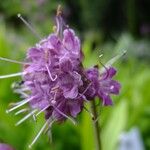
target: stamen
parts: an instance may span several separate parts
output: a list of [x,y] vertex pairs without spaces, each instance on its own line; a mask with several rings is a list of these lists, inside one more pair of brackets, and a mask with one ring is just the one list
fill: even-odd
[[14,90],[14,92],[22,95],[26,98],[30,96],[21,90],[19,89],[16,90]]
[[57,75],[56,74],[54,78],[53,78],[50,71],[48,67],[48,65],[45,65],[48,72],[49,76],[52,81],[55,81],[57,79]]
[[47,132],[49,142],[52,143],[53,140],[52,135],[51,128],[49,128],[49,130]]
[[17,127],[19,125],[26,120],[36,112],[38,110],[34,110],[32,111],[27,115],[15,124]]
[[101,69],[104,69],[104,71],[101,70],[101,74],[103,74],[106,70],[106,74],[103,78],[103,79],[107,79],[107,78],[109,74],[108,68],[100,61],[99,60],[100,64],[104,67]]
[[23,62],[18,61],[6,58],[2,57],[0,57],[0,60],[3,60],[9,62],[20,64],[24,64],[22,65],[26,64],[30,64],[29,63]]
[[26,87],[24,88],[19,89],[22,91],[29,91],[30,89]]
[[45,135],[48,131],[48,129],[49,131],[52,125],[56,120],[54,118],[53,120],[51,119],[49,124],[47,128],[44,132]]
[[57,12],[56,16],[58,16],[62,15],[62,6],[60,5],[59,4],[57,8]]
[[24,105],[33,99],[33,98],[36,96],[32,97],[28,99],[24,100],[20,103],[14,107],[8,110],[6,110],[6,113],[8,113]]
[[[64,113],[61,111],[56,107],[52,104],[53,108],[59,113],[63,116],[68,119],[75,125],[77,124],[75,119],[72,118],[68,116]],[[53,101],[56,101],[56,96],[57,92],[56,90]]]
[[56,34],[60,36],[62,39],[62,34],[63,24],[62,13],[62,9],[61,5],[58,5],[56,17]]
[[53,26],[53,32],[57,32],[57,27],[55,26]]
[[12,107],[20,104],[24,102],[25,101],[27,100],[25,99],[14,103],[10,103],[9,106]]
[[56,19],[56,23],[57,25],[56,30],[56,34],[61,36],[59,37],[62,37],[62,31],[63,25],[63,21],[61,17],[62,16],[57,16]]
[[82,97],[86,92],[92,84],[91,82],[87,87],[83,92],[83,94],[82,92],[78,98]]
[[34,113],[33,115],[33,119],[36,123],[37,119],[35,115]]
[[49,105],[45,107],[36,114],[36,117],[39,115],[49,107],[51,105]]
[[54,119],[53,121],[52,119],[48,126],[46,130],[45,129],[44,134],[48,133],[47,134],[49,138],[50,143],[52,143],[52,134],[51,130],[52,124],[57,120]]
[[32,146],[37,140],[43,132],[48,124],[49,120],[48,119],[41,129],[37,135],[29,146],[30,149]]
[[9,78],[19,76],[21,76],[25,74],[24,72],[21,72],[17,73],[5,75],[0,76],[0,79]]
[[58,90],[59,87],[57,86],[53,86],[55,87],[51,88],[51,91],[54,92],[57,90]]
[[72,118],[68,116],[57,108],[58,107],[53,106],[55,110],[63,116],[68,119],[75,125],[77,124],[76,121]]
[[94,123],[96,123],[98,120],[100,116],[99,114],[96,119],[95,117]]
[[102,54],[100,54],[99,57],[100,58],[104,55]]
[[18,16],[18,19],[19,17],[22,21],[31,31],[38,39],[42,39],[39,35],[38,33],[37,35],[37,33],[31,25],[21,16],[21,14],[16,15]]
[[119,54],[108,61],[105,65],[105,66],[106,67],[102,66],[105,67],[100,70],[102,74],[103,73],[104,73],[106,68],[110,68],[108,67],[112,66],[112,64],[116,62],[118,59],[126,54],[126,50],[125,50]]
[[23,109],[22,109],[16,112],[15,115],[18,115],[27,111],[29,111],[29,109],[27,108]]
[[92,112],[89,111],[91,110],[89,110],[84,106],[82,107],[86,110],[85,111],[89,113],[92,118],[94,118],[94,116]]

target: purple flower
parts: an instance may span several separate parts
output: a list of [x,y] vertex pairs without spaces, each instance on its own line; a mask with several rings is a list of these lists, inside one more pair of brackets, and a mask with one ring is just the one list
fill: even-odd
[[91,86],[90,87],[85,94],[88,98],[89,99],[94,99],[95,96],[98,96],[101,100],[102,98],[103,104],[104,105],[112,105],[112,101],[110,97],[110,94],[117,94],[115,95],[119,94],[120,86],[120,84],[116,81],[112,79],[115,74],[116,74],[116,70],[115,69],[111,67],[108,69],[106,68],[105,72],[101,74],[99,72],[97,67],[95,67],[90,69],[89,69],[86,71],[87,77],[91,82]]
[[4,143],[0,143],[0,150],[15,150],[9,145]]
[[[68,111],[69,107],[72,107],[72,105],[67,105],[68,101],[72,101],[76,100],[79,93],[78,89],[83,83],[81,79],[81,75],[77,72],[82,69],[80,66],[81,62],[81,58],[80,43],[78,38],[72,29],[65,29],[62,40],[58,35],[54,34],[51,35],[47,38],[36,44],[36,47],[30,48],[27,54],[27,59],[29,62],[29,64],[25,66],[23,71],[27,73],[23,76],[24,80],[24,84],[32,93],[29,95],[31,107],[35,109],[37,108],[41,110],[48,109],[48,106],[54,108],[50,111],[57,111],[55,103],[60,105],[62,109],[60,114],[62,118],[66,119],[65,115],[69,115],[73,117],[77,115],[71,115],[76,114],[82,110],[72,113],[72,111]],[[57,118],[58,115],[53,116],[53,113],[51,113],[52,117],[58,121],[60,117]],[[59,103],[59,97],[64,97],[60,100],[65,102]],[[69,102],[70,104],[73,102]],[[59,92],[59,96],[58,95]]]

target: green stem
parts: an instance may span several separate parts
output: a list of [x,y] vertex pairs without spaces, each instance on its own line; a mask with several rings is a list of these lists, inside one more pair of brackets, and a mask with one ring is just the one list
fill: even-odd
[[94,100],[92,101],[91,102],[91,110],[93,114],[93,118],[94,116],[93,121],[94,132],[95,142],[96,150],[102,150],[101,144],[100,133],[100,129],[98,121],[95,122],[95,121],[97,118],[98,117],[96,107],[95,100]]

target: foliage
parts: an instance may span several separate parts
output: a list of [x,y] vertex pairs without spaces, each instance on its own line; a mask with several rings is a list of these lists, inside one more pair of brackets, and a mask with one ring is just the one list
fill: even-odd
[[68,22],[73,24],[81,31],[86,31],[86,32],[90,30],[98,32],[103,34],[104,39],[112,39],[115,32],[124,31],[124,29],[129,31],[136,37],[142,37],[144,36],[149,37],[148,32],[149,34],[149,23],[150,18],[149,5],[149,1],[147,0],[137,1],[139,0],[126,0],[122,2],[122,0],[92,0],[92,4],[90,0],[78,0],[74,1],[62,0],[54,1],[56,0],[36,0],[38,1],[30,0],[25,1],[15,0],[4,0],[0,5],[0,12],[5,18],[8,21],[16,26],[19,26],[19,21],[17,21],[16,14],[20,13],[27,18],[34,20],[34,22],[38,20],[42,22],[44,19],[49,18],[50,14],[54,14],[56,6],[61,3],[64,7],[64,15]]

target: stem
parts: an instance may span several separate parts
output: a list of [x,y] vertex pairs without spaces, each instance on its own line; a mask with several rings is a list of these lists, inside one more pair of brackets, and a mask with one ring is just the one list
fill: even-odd
[[100,133],[100,129],[98,121],[95,122],[95,121],[97,118],[98,117],[96,107],[95,100],[94,100],[92,101],[91,102],[91,110],[93,114],[94,117],[93,120],[94,134],[95,132],[94,136],[95,138],[95,142],[96,150],[102,150],[101,144]]

